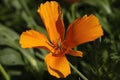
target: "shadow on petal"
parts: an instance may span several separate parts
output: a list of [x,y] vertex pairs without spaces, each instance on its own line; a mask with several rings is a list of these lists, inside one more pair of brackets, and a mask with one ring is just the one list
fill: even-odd
[[49,68],[59,75],[61,77],[59,78],[64,78],[65,77],[61,72],[57,70],[52,68],[52,67],[49,66]]

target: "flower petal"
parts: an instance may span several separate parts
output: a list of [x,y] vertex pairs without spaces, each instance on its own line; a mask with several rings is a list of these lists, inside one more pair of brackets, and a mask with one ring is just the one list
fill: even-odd
[[95,15],[91,15],[89,16],[85,15],[83,18],[75,20],[69,27],[67,30],[66,37],[65,42],[64,40],[64,45],[67,46],[71,47],[72,49],[74,46],[78,46],[77,45],[91,41],[92,41],[103,35],[103,31],[97,17],[93,16]]
[[42,20],[45,25],[47,31],[49,35],[50,39],[53,44],[57,44],[58,39],[59,40],[62,41],[60,40],[64,38],[64,27],[63,20],[61,18],[60,7],[58,3],[54,1],[48,2],[48,1],[45,3],[40,5],[39,10],[38,8],[38,12],[40,15]]
[[69,52],[67,54],[78,57],[83,57],[83,53],[80,51],[74,50],[76,51],[72,50],[69,50]]
[[70,68],[68,61],[65,56],[53,56],[52,53],[48,53],[50,54],[47,54],[45,58],[45,62],[46,62],[49,73],[54,76],[58,78],[64,78],[70,74],[71,73]]
[[49,42],[45,35],[41,33],[34,30],[29,30],[27,31],[22,33],[20,37],[20,43],[22,48],[29,48],[38,47],[42,47],[43,49],[43,47],[48,49],[51,50],[52,48],[49,44]]

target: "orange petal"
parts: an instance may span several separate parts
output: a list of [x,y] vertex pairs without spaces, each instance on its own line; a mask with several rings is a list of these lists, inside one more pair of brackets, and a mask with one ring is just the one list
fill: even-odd
[[103,31],[97,17],[93,16],[95,15],[91,15],[89,16],[85,15],[83,18],[75,20],[69,27],[67,30],[66,37],[65,42],[64,40],[64,45],[67,46],[71,47],[72,48],[77,45],[91,41],[92,41],[103,35]]
[[70,50],[67,54],[78,57],[83,57],[83,53],[80,51],[75,51],[77,50],[73,51],[75,50]]
[[50,50],[53,48],[48,44],[49,42],[45,35],[41,33],[34,30],[29,30],[27,31],[22,33],[20,37],[20,43],[22,48],[27,48],[40,47],[44,47]]
[[59,56],[57,57],[52,55],[52,53],[48,53],[50,54],[47,54],[45,58],[45,62],[46,62],[49,73],[54,76],[58,78],[65,78],[66,77],[71,73],[70,68],[68,61],[65,56]]
[[64,26],[63,22],[61,18],[60,7],[58,3],[54,1],[48,2],[48,1],[45,3],[40,5],[39,10],[38,8],[38,12],[40,15],[42,20],[45,25],[47,31],[49,35],[50,39],[52,43],[57,44],[57,41],[63,39],[64,35]]

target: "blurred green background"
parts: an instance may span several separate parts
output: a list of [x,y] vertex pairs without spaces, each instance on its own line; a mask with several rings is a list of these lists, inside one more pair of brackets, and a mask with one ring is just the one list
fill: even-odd
[[[77,74],[78,73],[71,68],[72,72],[67,78],[63,79],[58,79],[50,75],[47,71],[47,69],[43,59],[44,59],[44,55],[48,53],[44,50],[40,49],[22,49],[19,44],[19,37],[22,32],[29,29],[32,29],[43,32],[45,34],[47,33],[46,32],[43,24],[37,12],[38,6],[39,8],[40,3],[45,2],[45,0],[0,0],[0,80],[84,80]],[[80,17],[81,17],[86,14],[92,14],[96,15],[99,19],[104,31],[104,36],[92,42],[91,42],[78,46],[77,49],[83,51],[84,53],[84,57],[82,58],[67,56],[68,60],[73,64],[75,68],[79,70],[82,74],[88,78],[88,80],[119,80],[120,78],[120,0],[81,0],[75,3],[70,3],[69,0],[55,0],[60,3],[63,14],[64,21],[66,28],[71,22]]]

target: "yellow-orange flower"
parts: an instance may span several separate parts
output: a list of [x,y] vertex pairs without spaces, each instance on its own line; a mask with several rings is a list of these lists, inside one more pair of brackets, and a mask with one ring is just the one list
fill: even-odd
[[45,26],[49,36],[50,42],[49,41],[45,35],[37,31],[33,30],[29,30],[25,32],[22,33],[20,37],[20,43],[23,49],[24,48],[31,48],[36,47],[43,48],[49,50],[49,55],[48,53],[45,57],[45,62],[47,65],[48,70],[50,74],[57,77],[58,78],[64,78],[70,74],[71,73],[69,64],[67,59],[66,58],[65,54],[67,54],[75,56],[82,57],[83,55],[84,54],[80,51],[75,51],[71,49],[78,45],[91,41],[92,41],[103,35],[103,31],[99,22],[97,18],[92,14],[89,16],[86,15],[81,18],[79,18],[76,20],[71,24],[69,26],[66,32],[65,39],[64,36],[65,32],[64,25],[63,21],[61,17],[60,7],[58,3],[54,1],[48,2],[48,1],[45,3],[40,5],[39,10],[38,8],[38,13],[39,13],[43,22]]

